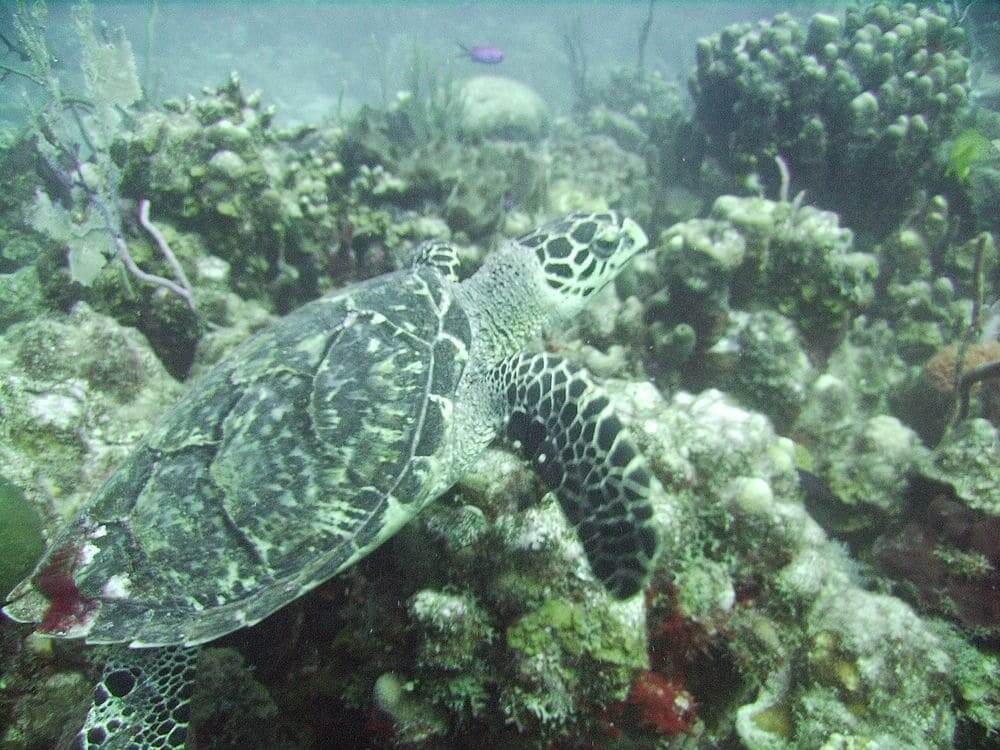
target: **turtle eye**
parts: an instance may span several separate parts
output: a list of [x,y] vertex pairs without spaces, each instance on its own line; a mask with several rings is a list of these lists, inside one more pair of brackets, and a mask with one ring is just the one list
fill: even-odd
[[592,253],[599,258],[606,259],[610,257],[618,248],[618,238],[598,237],[592,243],[590,247]]

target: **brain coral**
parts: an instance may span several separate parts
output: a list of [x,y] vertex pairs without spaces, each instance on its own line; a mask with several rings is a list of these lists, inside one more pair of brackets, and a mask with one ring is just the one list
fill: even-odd
[[773,20],[733,25],[697,42],[697,67],[689,81],[698,120],[707,137],[711,156],[738,178],[747,178],[756,172],[776,186],[778,177],[772,158],[780,155],[789,165],[794,189],[808,189],[811,201],[840,213],[847,224],[862,229],[885,224],[887,218],[906,210],[921,183],[934,176],[933,148],[949,135],[957,108],[968,98],[965,32],[934,11],[908,3],[896,8],[881,4],[862,10],[847,10],[844,21],[827,14],[814,14],[805,29],[788,14],[778,14]]

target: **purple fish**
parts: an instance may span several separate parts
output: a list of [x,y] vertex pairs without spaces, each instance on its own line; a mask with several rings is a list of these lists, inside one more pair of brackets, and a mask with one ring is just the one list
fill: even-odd
[[503,51],[496,47],[487,45],[466,47],[459,42],[459,46],[462,50],[462,56],[467,57],[474,62],[490,65],[498,64],[504,60],[504,55]]

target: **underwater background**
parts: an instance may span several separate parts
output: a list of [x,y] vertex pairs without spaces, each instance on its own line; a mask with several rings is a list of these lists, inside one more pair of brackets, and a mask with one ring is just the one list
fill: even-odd
[[[666,2],[625,3],[3,2],[0,13],[0,597],[31,573],[47,544],[193,382],[250,335],[320,295],[403,267],[417,242],[436,239],[456,247],[465,279],[501,244],[567,212],[617,210],[641,224],[651,245],[568,326],[534,344],[583,365],[600,378],[661,487],[656,509],[663,549],[645,594],[623,603],[610,598],[586,568],[573,530],[531,466],[498,443],[467,476],[369,557],[256,625],[202,648],[191,706],[190,748],[712,748],[853,750],[1000,747],[1000,2]],[[0,617],[0,750],[68,747],[90,707],[103,651],[31,633],[31,627]]]

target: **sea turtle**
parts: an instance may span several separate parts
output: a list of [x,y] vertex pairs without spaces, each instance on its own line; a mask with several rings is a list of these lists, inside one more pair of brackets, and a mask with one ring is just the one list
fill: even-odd
[[39,633],[97,644],[129,644],[133,649],[113,648],[77,746],[182,747],[186,730],[194,647],[259,621],[367,555],[454,483],[499,435],[531,460],[577,531],[592,571],[612,595],[623,599],[641,590],[659,547],[649,495],[653,480],[600,387],[584,370],[554,355],[523,350],[542,330],[574,315],[648,243],[636,222],[609,211],[571,214],[501,246],[466,281],[459,281],[455,248],[437,241],[418,245],[407,267],[310,302],[246,341],[190,387],[59,536],[33,574],[13,590],[4,611],[16,621],[39,623]]

